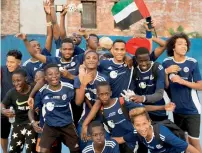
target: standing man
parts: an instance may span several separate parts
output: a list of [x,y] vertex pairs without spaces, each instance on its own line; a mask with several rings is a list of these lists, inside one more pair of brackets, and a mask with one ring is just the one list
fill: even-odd
[[[16,50],[11,50],[7,53],[7,57],[6,66],[2,66],[1,69],[1,101],[2,101],[9,89],[13,88],[12,79],[12,74],[15,70],[19,68],[21,64],[22,55],[20,51]],[[1,128],[1,146],[3,150],[3,153],[7,153],[8,139],[8,138],[10,131],[11,124],[9,123],[8,118],[1,114],[1,125],[3,125]]]
[[174,121],[180,128],[188,133],[188,137],[189,143],[195,147],[199,152],[202,152],[200,144],[200,138],[199,140],[200,130],[200,123],[201,105],[197,94],[197,90],[202,90],[202,81],[199,69],[197,60],[193,58],[187,57],[186,54],[190,47],[190,42],[187,35],[183,33],[178,33],[173,36],[168,40],[167,45],[167,53],[169,57],[164,60],[163,65],[165,69],[166,77],[166,86],[169,87],[171,95],[171,100],[176,104],[176,108],[174,112]]

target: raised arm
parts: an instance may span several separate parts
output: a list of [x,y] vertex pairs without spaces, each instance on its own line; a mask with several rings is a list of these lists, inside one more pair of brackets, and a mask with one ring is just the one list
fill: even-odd
[[50,2],[50,11],[51,17],[53,28],[53,34],[54,40],[58,40],[60,36],[60,29],[57,21],[56,10],[55,12],[54,0],[49,0]]
[[159,38],[154,37],[153,36],[152,41],[158,44],[159,45],[156,49],[155,47],[154,54],[156,59],[165,51],[166,47],[165,48],[166,44],[166,41],[163,40]]
[[65,18],[67,11],[67,6],[65,6],[67,5],[63,6],[63,10],[60,14],[60,36],[62,40],[65,38],[66,38],[66,34],[65,23]]
[[23,40],[24,43],[27,49],[31,56],[39,60],[40,62],[45,63],[46,63],[46,56],[43,55],[39,53],[36,53],[34,49],[31,45],[27,38],[26,34],[20,33],[19,33],[14,36],[22,40]]
[[46,16],[46,20],[47,32],[47,36],[46,40],[45,47],[49,52],[51,52],[52,44],[53,35],[52,22],[50,12],[50,7],[47,2],[44,2],[44,9]]

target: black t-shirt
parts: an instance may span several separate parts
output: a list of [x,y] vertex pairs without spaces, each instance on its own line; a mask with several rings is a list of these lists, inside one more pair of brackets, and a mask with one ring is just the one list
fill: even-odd
[[7,106],[13,106],[13,107],[15,111],[15,123],[13,124],[25,124],[29,123],[28,115],[29,107],[27,103],[28,97],[29,99],[29,95],[31,91],[31,90],[26,94],[21,94],[17,92],[15,88],[13,88],[9,90],[3,100],[2,103]]

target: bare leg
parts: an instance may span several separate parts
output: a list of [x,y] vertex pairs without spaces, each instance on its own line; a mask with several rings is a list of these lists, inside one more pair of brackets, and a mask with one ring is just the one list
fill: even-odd
[[4,153],[9,153],[7,152],[8,146],[8,139],[2,139],[1,137],[1,145],[3,152]]
[[201,153],[202,151],[200,144],[200,139],[196,139],[189,137],[188,136],[189,142],[193,147],[194,147]]

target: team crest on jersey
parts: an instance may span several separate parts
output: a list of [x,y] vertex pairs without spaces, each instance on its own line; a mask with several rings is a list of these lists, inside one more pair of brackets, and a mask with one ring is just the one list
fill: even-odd
[[187,73],[188,71],[189,73],[189,68],[188,67],[184,67],[183,71]]
[[76,63],[75,62],[71,62],[71,65],[72,67],[76,65]]
[[67,99],[67,95],[65,94],[63,95],[62,96],[62,100],[66,100]]
[[118,75],[116,71],[111,71],[110,73],[110,77],[113,79],[117,78]]
[[118,114],[123,114],[122,109],[120,107],[118,110]]
[[114,120],[111,120],[107,121],[107,122],[110,128],[114,128],[115,126],[115,125],[113,121]]
[[127,67],[127,64],[124,64],[124,67]]
[[156,146],[157,149],[161,149],[163,146],[159,144],[157,145]]
[[53,102],[48,102],[46,105],[47,110],[49,111],[53,111],[55,103]]
[[140,81],[139,86],[141,89],[145,89],[146,87],[146,83],[145,82],[141,82]]

